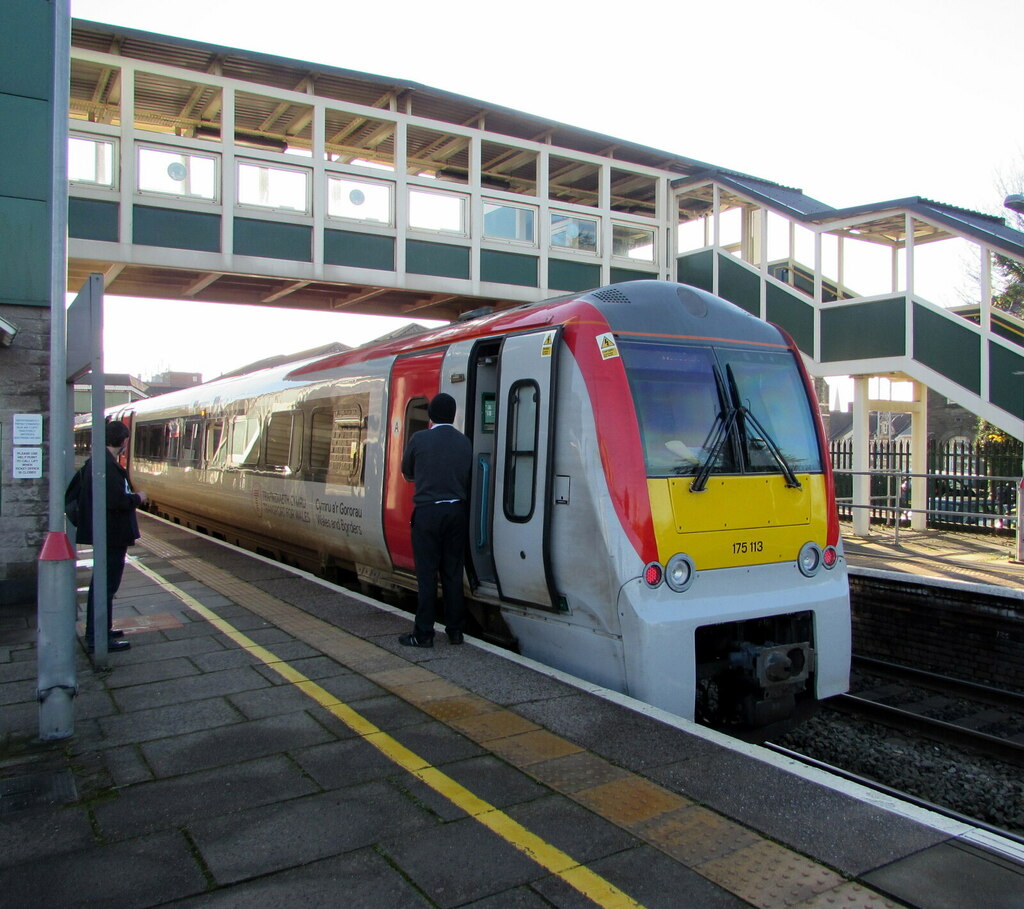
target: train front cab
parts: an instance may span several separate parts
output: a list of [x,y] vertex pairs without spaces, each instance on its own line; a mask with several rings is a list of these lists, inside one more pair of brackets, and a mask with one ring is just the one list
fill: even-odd
[[800,696],[826,697],[847,690],[850,638],[848,590],[832,490],[814,403],[795,351],[786,347],[643,341],[620,343],[630,377],[644,448],[657,555],[641,577],[624,585],[620,597],[629,687],[633,695],[669,710],[719,725],[761,726],[790,716]]

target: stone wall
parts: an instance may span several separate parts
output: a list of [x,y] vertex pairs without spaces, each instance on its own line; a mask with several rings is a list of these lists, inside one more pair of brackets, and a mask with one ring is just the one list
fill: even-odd
[[[0,347],[0,457],[2,464],[0,487],[0,603],[8,605],[36,600],[37,560],[47,527],[50,423],[49,418],[49,379],[50,355],[49,310],[45,307],[0,305],[0,316],[17,326],[18,332],[10,347]],[[39,479],[14,479],[13,474],[13,414],[43,414],[43,477]]]

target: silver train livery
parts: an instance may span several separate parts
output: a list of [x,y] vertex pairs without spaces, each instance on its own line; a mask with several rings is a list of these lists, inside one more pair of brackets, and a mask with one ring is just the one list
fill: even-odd
[[787,334],[715,296],[684,285],[640,280],[472,318],[417,335],[217,381],[125,406],[112,414],[133,429],[128,463],[135,486],[149,495],[153,512],[325,576],[344,571],[377,589],[415,588],[410,531],[412,489],[399,470],[409,436],[427,426],[426,402],[440,390],[452,394],[459,406],[456,424],[473,441],[474,461],[466,585],[479,635],[509,642],[526,656],[685,717],[715,724],[763,725],[789,716],[797,704],[847,690],[851,643],[849,597],[832,477],[815,395],[797,349]]

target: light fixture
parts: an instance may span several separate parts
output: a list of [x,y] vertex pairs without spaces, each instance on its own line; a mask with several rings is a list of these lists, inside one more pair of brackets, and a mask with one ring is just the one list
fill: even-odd
[[1024,214],[1024,194],[1017,193],[1006,196],[1003,203],[1005,207],[1019,214]]
[[5,347],[10,347],[20,328],[14,323],[0,316],[0,346]]

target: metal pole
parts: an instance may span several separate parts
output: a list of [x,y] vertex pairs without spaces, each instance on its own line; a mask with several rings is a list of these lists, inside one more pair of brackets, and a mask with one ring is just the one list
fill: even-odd
[[48,533],[41,552],[38,571],[37,656],[39,715],[39,735],[42,740],[65,739],[74,733],[73,699],[78,690],[74,664],[75,610],[75,552],[68,539],[63,512],[63,492],[67,481],[66,452],[71,437],[66,385],[66,329],[65,314],[67,251],[67,114],[69,103],[70,57],[70,21],[69,0],[53,0],[53,77],[51,93],[51,137],[53,170],[51,184],[50,363],[49,484]]

